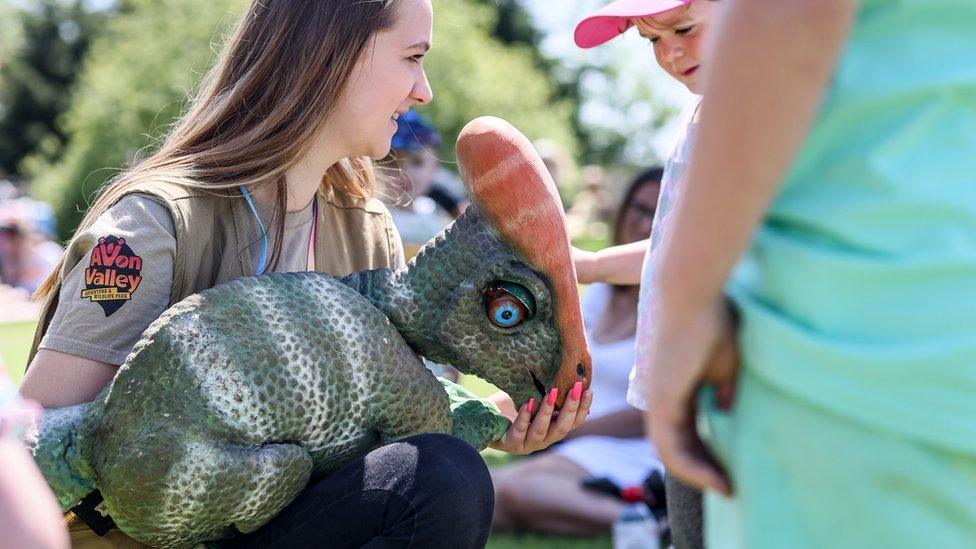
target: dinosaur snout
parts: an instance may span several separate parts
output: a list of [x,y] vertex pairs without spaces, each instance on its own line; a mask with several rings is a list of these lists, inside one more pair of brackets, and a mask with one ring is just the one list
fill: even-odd
[[573,387],[578,382],[582,381],[584,391],[589,388],[592,374],[591,361],[588,351],[585,350],[581,353],[574,353],[573,356],[568,356],[564,358],[560,369],[555,376],[554,383],[555,387],[559,389],[556,406],[561,408]]

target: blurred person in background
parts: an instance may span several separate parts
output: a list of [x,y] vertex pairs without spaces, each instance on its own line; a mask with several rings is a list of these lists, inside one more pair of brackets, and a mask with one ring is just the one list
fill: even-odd
[[403,241],[405,256],[409,258],[415,255],[421,246],[440,232],[463,210],[461,203],[445,186],[438,184],[437,180],[441,175],[441,163],[438,157],[441,140],[439,132],[423,116],[411,110],[398,118],[398,127],[391,141],[391,160],[393,169],[389,176],[384,200],[391,206],[391,215]]
[[567,223],[572,239],[582,238],[589,240],[605,241],[608,231],[607,222],[613,214],[613,200],[609,197],[610,181],[602,167],[595,165],[587,165],[581,171],[581,179],[582,187],[575,197],[572,205],[566,213]]
[[[594,402],[588,419],[561,444],[544,453],[492,471],[496,495],[493,527],[500,530],[521,529],[561,534],[592,535],[608,532],[626,505],[622,500],[582,488],[582,482],[589,478],[605,478],[622,487],[637,486],[654,470],[664,471],[654,448],[644,436],[641,412],[626,403],[628,377],[634,361],[638,287],[594,283],[587,287],[582,298],[582,308],[594,367],[593,384]],[[662,169],[654,168],[641,173],[628,186],[614,221],[614,245],[644,240],[650,232],[660,189]]]
[[51,216],[46,216],[42,203],[22,198],[14,200],[4,201],[0,206],[0,281],[4,285],[24,290],[26,296],[37,289],[60,259],[62,248],[49,239],[49,231],[54,228],[50,223]]
[[[388,179],[384,198],[390,206],[390,213],[401,238],[406,259],[413,257],[425,243],[441,232],[455,218],[454,211],[462,211],[460,201],[455,200],[452,193],[437,184],[436,180],[441,172],[441,164],[437,154],[442,141],[440,135],[427,119],[414,111],[410,111],[398,118],[398,127],[391,141],[391,159],[393,167]],[[452,366],[435,363],[425,360],[426,366],[436,375],[455,381],[460,377],[459,371]],[[439,200],[425,194],[435,190]]]

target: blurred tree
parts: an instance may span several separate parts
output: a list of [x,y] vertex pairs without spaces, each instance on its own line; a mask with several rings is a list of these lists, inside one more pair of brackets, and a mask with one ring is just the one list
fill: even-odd
[[[7,73],[11,58],[20,50],[23,38],[21,23],[13,6],[6,0],[0,0],[0,121],[4,118],[9,102],[8,94]],[[0,163],[0,176],[4,175],[5,171]]]
[[[36,155],[25,163],[34,179],[34,194],[53,203],[64,238],[75,228],[92,194],[144,149],[149,151],[186,106],[186,99],[211,62],[231,24],[246,5],[246,0],[123,0],[119,15],[108,22],[93,44],[61,127],[69,139],[62,155],[56,162]],[[498,11],[475,0],[434,0],[435,18],[434,47],[425,64],[435,93],[435,102],[423,109],[443,133],[446,143],[452,143],[463,124],[480,114],[492,114],[509,119],[532,138],[550,137],[574,153],[578,145],[570,124],[574,107],[569,101],[552,99],[554,90],[545,73],[534,64],[532,48],[519,44],[507,45],[491,35],[497,24]],[[447,147],[445,157],[453,159],[453,147]]]
[[68,107],[71,87],[76,77],[80,61],[87,51],[92,36],[104,18],[104,12],[89,10],[82,0],[37,0],[17,7],[7,0],[0,0],[0,36],[4,36],[4,43],[17,36],[17,44],[0,44],[4,61],[2,71],[2,94],[0,98],[0,172],[17,175],[20,171],[19,161],[29,153],[39,151],[47,155],[56,155],[66,137],[56,123],[58,116]]
[[[435,100],[422,109],[434,122],[444,135],[446,143],[452,143],[463,125],[477,115],[490,114],[508,119],[532,139],[548,138],[560,143],[571,153],[577,152],[578,143],[571,125],[573,106],[571,101],[555,98],[555,87],[545,72],[534,64],[535,53],[529,45],[516,42],[508,45],[491,35],[497,24],[498,12],[491,5],[479,2],[451,0],[435,0],[434,48],[428,56],[425,66],[434,90]],[[449,159],[453,159],[453,150],[446,150]]]
[[[581,103],[581,91],[578,83],[580,74],[584,71],[565,66],[562,62],[545,55],[540,47],[545,36],[537,27],[527,7],[527,0],[477,0],[480,4],[494,7],[497,13],[496,22],[492,28],[492,35],[504,43],[511,45],[521,45],[529,47],[535,64],[546,73],[554,84],[553,98],[568,103],[574,108],[570,120],[574,134],[579,142],[580,156],[587,157],[591,155],[592,145],[592,133],[581,122],[579,110]],[[614,153],[608,151],[608,156],[612,157]]]
[[542,39],[542,34],[535,26],[530,15],[523,5],[522,0],[476,0],[476,3],[493,8],[496,13],[495,22],[490,28],[492,35],[507,45],[517,44],[530,46],[534,48],[538,47]]
[[0,72],[5,64],[9,64],[10,57],[19,50],[23,39],[22,26],[16,9],[10,4],[9,0],[0,0]]
[[119,14],[106,23],[86,58],[70,107],[63,117],[61,128],[69,138],[63,153],[56,161],[36,155],[25,161],[26,172],[33,177],[32,194],[54,205],[60,235],[66,239],[77,225],[91,198],[105,182],[117,174],[144,149],[152,147],[181,113],[194,86],[208,68],[219,45],[245,4],[245,0],[211,0],[204,2],[189,0],[122,0]]

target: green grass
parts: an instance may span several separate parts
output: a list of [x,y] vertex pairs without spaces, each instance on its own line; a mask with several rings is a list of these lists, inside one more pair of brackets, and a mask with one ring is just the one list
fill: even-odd
[[[599,549],[612,547],[611,539],[609,535],[587,538],[534,534],[494,534],[490,537],[487,547],[491,549]],[[466,388],[481,397],[488,396],[498,390],[495,386],[479,378],[472,376],[462,376],[459,383]],[[481,453],[489,467],[497,467],[514,461],[522,457],[490,449],[487,449]]]
[[13,381],[15,385],[19,384],[24,372],[36,324],[32,321],[25,321],[21,322],[8,322],[0,323],[0,358],[5,366],[7,373]]
[[587,538],[560,536],[547,536],[535,534],[514,534],[510,535],[491,535],[486,548],[493,549],[600,549],[612,547],[612,542],[609,535]]

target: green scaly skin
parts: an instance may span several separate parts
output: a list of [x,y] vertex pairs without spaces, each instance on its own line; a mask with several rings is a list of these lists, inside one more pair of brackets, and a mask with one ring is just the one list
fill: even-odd
[[[94,489],[99,489],[116,524],[129,535],[149,545],[180,547],[256,530],[273,517],[300,493],[311,478],[329,473],[382,444],[419,433],[453,433],[480,449],[501,436],[510,424],[491,403],[476,398],[457,385],[439,382],[424,366],[420,355],[484,378],[510,394],[517,404],[539,394],[537,386],[550,387],[560,364],[560,343],[549,286],[544,276],[528,267],[472,207],[403,269],[360,272],[341,279],[317,273],[296,273],[242,278],[197,294],[171,307],[147,329],[111,383],[91,403],[50,411],[31,442],[32,453],[65,510]],[[535,301],[535,314],[516,328],[503,329],[489,322],[486,312],[486,289],[501,280],[524,286]]]

